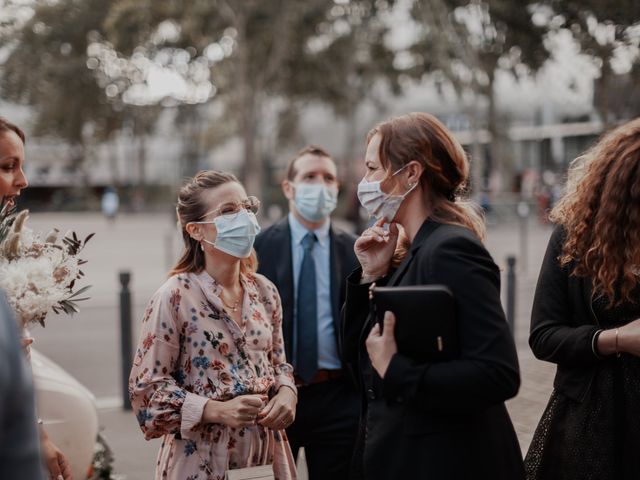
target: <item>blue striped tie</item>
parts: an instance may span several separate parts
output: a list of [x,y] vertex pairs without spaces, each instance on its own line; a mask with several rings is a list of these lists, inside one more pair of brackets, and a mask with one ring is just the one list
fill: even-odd
[[312,253],[317,238],[313,232],[308,232],[302,240],[302,244],[304,251],[298,282],[297,311],[297,372],[304,382],[308,383],[313,377],[317,370],[318,349],[317,344],[317,295],[315,262]]

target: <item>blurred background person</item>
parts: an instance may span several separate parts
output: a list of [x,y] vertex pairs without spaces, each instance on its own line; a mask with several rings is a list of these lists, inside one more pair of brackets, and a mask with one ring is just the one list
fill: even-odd
[[564,197],[552,211],[551,220],[557,225],[550,240],[539,277],[533,304],[529,342],[536,357],[557,364],[553,393],[538,425],[526,458],[527,475],[530,480],[629,479],[640,478],[640,466],[636,453],[640,445],[640,421],[636,413],[640,398],[640,262],[640,119],[635,119],[605,135],[595,146],[573,163]]
[[113,221],[117,215],[119,207],[119,197],[117,191],[111,187],[107,187],[102,195],[101,204],[102,211],[104,215],[108,220]]
[[[24,132],[17,126],[5,119],[0,117],[0,196],[10,207],[14,205],[22,190],[28,186],[28,182],[24,170],[25,156],[24,152],[25,138]],[[71,479],[70,466],[65,456],[51,440],[42,426],[40,426],[42,457],[51,477],[57,479],[62,476],[66,480]],[[23,339],[25,349],[27,356],[32,340],[27,332]]]
[[[429,114],[413,113],[390,119],[374,128],[368,133],[365,160],[367,173],[358,186],[358,195],[362,204],[377,222],[360,236],[355,244],[355,251],[362,267],[349,276],[342,320],[344,357],[359,373],[365,407],[361,452],[362,478],[371,479],[412,478],[444,479],[524,479],[524,472],[519,444],[504,401],[516,395],[520,384],[519,370],[515,347],[500,301],[500,272],[483,244],[484,224],[475,207],[456,198],[468,181],[469,167],[466,153],[441,122]],[[398,351],[394,336],[395,318],[392,312],[385,312],[383,334],[370,309],[369,290],[374,282],[378,285],[401,286],[437,284],[446,286],[452,291],[455,302],[460,351],[456,359],[439,362],[419,362]],[[399,225],[411,246],[398,245]],[[414,312],[419,321],[428,321],[430,312]],[[403,258],[399,266],[393,261],[394,254]]]
[[177,211],[185,246],[182,256],[171,272],[171,276],[150,300],[142,322],[142,330],[130,378],[131,403],[146,439],[165,437],[158,455],[155,478],[173,480],[196,478],[204,472],[206,478],[223,478],[228,470],[271,464],[277,479],[295,479],[296,471],[285,429],[294,420],[297,396],[292,367],[286,361],[282,336],[282,314],[279,295],[273,284],[255,271],[256,261],[253,242],[260,229],[255,216],[259,206],[258,198],[247,196],[243,187],[232,174],[214,171],[199,173],[180,190]]
[[259,261],[259,271],[276,284],[282,298],[284,343],[287,354],[294,366],[299,395],[296,420],[287,431],[295,457],[300,447],[304,447],[310,479],[347,479],[357,432],[360,403],[359,397],[339,355],[338,340],[340,310],[344,300],[346,276],[357,267],[353,246],[356,237],[332,225],[330,216],[337,205],[339,184],[335,162],[325,150],[317,146],[309,146],[300,150],[288,164],[282,190],[289,203],[289,215],[263,232],[256,238],[256,249]]

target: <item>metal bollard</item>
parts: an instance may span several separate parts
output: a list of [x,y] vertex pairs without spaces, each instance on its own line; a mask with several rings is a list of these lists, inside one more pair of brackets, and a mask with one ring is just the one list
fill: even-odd
[[528,267],[529,245],[529,236],[528,227],[530,212],[529,204],[524,201],[520,201],[517,206],[517,211],[519,219],[520,261],[520,267],[522,271],[526,272]]
[[511,330],[512,335],[515,337],[515,313],[516,291],[516,273],[515,269],[516,261],[516,256],[507,256],[507,295],[506,318]]
[[131,276],[130,271],[122,271],[118,274],[121,286],[120,299],[120,327],[121,349],[121,376],[122,398],[123,410],[131,410],[131,406],[128,393],[128,380],[132,364],[132,359],[133,355],[132,348],[132,341],[131,312],[132,308],[131,295],[129,287]]

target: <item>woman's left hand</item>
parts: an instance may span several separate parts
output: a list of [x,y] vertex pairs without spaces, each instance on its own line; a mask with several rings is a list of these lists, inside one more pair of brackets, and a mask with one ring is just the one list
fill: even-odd
[[384,378],[385,374],[393,356],[397,351],[397,346],[394,333],[396,317],[392,312],[388,311],[384,314],[383,325],[383,331],[381,334],[379,325],[377,322],[371,330],[366,340],[366,346],[372,365],[380,377]]
[[297,397],[293,390],[285,386],[281,386],[277,393],[268,403],[265,407],[259,414],[260,420],[257,422],[261,425],[274,430],[282,430],[288,427],[294,421],[296,411]]
[[51,479],[56,480],[72,480],[71,467],[68,461],[62,452],[58,448],[49,438],[45,431],[41,431],[41,448],[42,458]]

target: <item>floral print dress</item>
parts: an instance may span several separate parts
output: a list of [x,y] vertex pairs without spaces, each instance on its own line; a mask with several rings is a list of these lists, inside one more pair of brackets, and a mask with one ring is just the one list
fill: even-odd
[[221,424],[201,424],[204,405],[209,399],[223,401],[245,394],[273,394],[283,385],[296,391],[291,364],[286,363],[281,325],[282,313],[279,295],[274,285],[262,275],[252,274],[240,276],[244,291],[242,318],[243,329],[228,316],[220,299],[221,286],[204,270],[200,273],[183,273],[169,278],[150,300],[142,321],[142,330],[129,381],[131,403],[146,439],[164,437],[158,456],[155,478],[166,480],[223,480],[227,470],[273,463],[275,477],[280,480],[296,478],[295,464],[285,432],[272,430],[257,424],[242,428],[234,428]]

